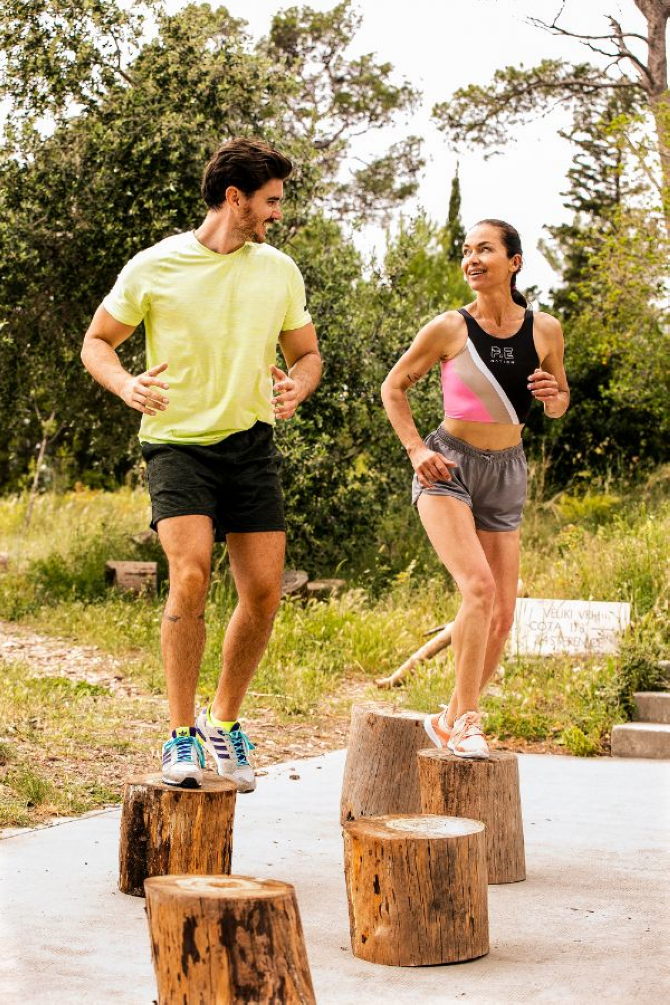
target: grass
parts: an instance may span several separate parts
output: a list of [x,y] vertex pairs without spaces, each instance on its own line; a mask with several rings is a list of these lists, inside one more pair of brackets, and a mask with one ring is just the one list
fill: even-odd
[[[26,665],[5,664],[0,681],[0,825],[23,825],[56,814],[74,814],[118,800],[121,781],[130,769],[153,770],[164,728],[166,700],[157,644],[163,598],[129,598],[110,591],[103,578],[104,562],[110,558],[158,558],[155,545],[136,545],[131,538],[146,524],[147,498],[125,489],[112,494],[91,490],[38,498],[28,533],[22,531],[26,499],[0,499],[0,550],[10,553],[10,570],[0,575],[0,618],[19,621],[37,631],[96,645],[122,661],[122,671],[139,692],[134,698],[97,685],[44,674]],[[661,469],[647,486],[561,495],[548,503],[530,502],[524,525],[522,575],[531,596],[630,601],[633,623],[616,656],[508,659],[484,700],[489,734],[513,745],[564,751],[581,756],[607,753],[612,725],[629,717],[634,689],[667,687],[657,662],[670,648],[670,595],[666,554],[670,527],[669,470]],[[423,538],[404,513],[397,534],[416,535],[416,560],[390,579],[383,594],[353,584],[344,595],[326,602],[283,602],[272,639],[245,703],[244,714],[305,731],[335,708],[345,715],[350,682],[369,682],[369,697],[387,699],[427,712],[448,699],[453,682],[453,661],[449,652],[422,666],[400,690],[377,692],[372,679],[392,672],[424,641],[423,631],[452,619],[459,601],[447,576],[438,569]],[[217,552],[207,613],[208,639],[200,683],[202,696],[211,695],[216,682],[221,641],[234,600],[223,552]]]

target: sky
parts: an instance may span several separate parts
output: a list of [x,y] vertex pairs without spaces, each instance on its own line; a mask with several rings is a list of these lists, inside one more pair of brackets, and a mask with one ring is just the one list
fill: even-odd
[[[452,177],[458,161],[462,195],[461,213],[465,228],[484,217],[508,219],[520,232],[525,252],[522,286],[538,285],[545,294],[557,278],[537,247],[545,224],[555,224],[569,218],[561,197],[573,150],[556,132],[570,120],[564,110],[537,121],[529,121],[515,136],[503,154],[485,159],[482,151],[459,152],[452,148],[430,119],[434,103],[445,100],[459,87],[472,83],[487,84],[496,69],[508,65],[533,66],[543,58],[597,59],[576,41],[556,38],[527,23],[531,15],[550,22],[561,7],[561,0],[357,0],[355,4],[363,22],[351,45],[351,55],[373,52],[396,67],[398,78],[405,78],[424,94],[422,104],[410,120],[367,139],[361,153],[380,154],[389,143],[411,133],[422,135],[427,163],[420,184],[418,197],[402,209],[407,216],[421,207],[437,222],[446,219]],[[632,0],[565,0],[562,24],[578,32],[604,33],[607,29],[606,12],[618,17],[629,30],[643,31],[644,23]],[[296,5],[296,0],[227,0],[225,5],[232,15],[245,19],[254,38],[266,34],[274,12]],[[382,251],[385,239],[382,229],[368,226],[356,239],[363,252]],[[333,8],[336,0],[310,0],[309,6],[321,11]],[[175,10],[185,5],[184,0],[168,0],[168,9]]]

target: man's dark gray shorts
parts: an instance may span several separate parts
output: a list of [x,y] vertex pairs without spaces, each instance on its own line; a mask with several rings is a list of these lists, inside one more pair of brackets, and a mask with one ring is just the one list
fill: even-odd
[[527,490],[527,466],[522,443],[506,449],[486,451],[479,449],[448,433],[441,426],[423,439],[427,447],[455,463],[457,467],[451,469],[451,480],[436,482],[432,488],[422,488],[415,474],[412,484],[412,502],[416,504],[421,494],[453,497],[466,503],[472,511],[477,529],[492,531],[509,531],[519,528]]
[[228,533],[243,532],[286,531],[280,477],[281,456],[274,443],[272,425],[258,421],[250,429],[235,433],[212,445],[158,444],[142,443],[142,453],[147,465],[147,477],[152,506],[152,529],[164,518],[189,515],[206,515],[212,517],[217,541],[224,540]]

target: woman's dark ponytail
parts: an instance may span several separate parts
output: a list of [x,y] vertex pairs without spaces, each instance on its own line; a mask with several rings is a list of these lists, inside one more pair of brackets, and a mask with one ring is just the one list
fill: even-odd
[[[502,220],[496,219],[485,219],[480,221],[476,226],[483,225],[488,225],[496,227],[501,232],[501,238],[506,249],[508,257],[511,258],[517,254],[522,256],[523,252],[519,233],[512,225]],[[516,277],[520,267],[517,273],[512,274],[510,283],[511,289],[510,291],[513,301],[524,308],[528,308],[528,303],[526,299],[516,287]]]
[[525,308],[529,307],[526,299],[516,286],[516,278],[517,274],[516,272],[512,274],[510,282],[511,284],[511,292],[512,300],[517,304]]

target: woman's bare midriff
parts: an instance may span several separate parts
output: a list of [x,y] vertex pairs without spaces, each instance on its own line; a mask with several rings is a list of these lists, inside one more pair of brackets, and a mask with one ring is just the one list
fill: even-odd
[[520,442],[523,424],[488,423],[469,421],[445,417],[441,425],[445,431],[479,449],[486,450],[500,450],[514,446]]

